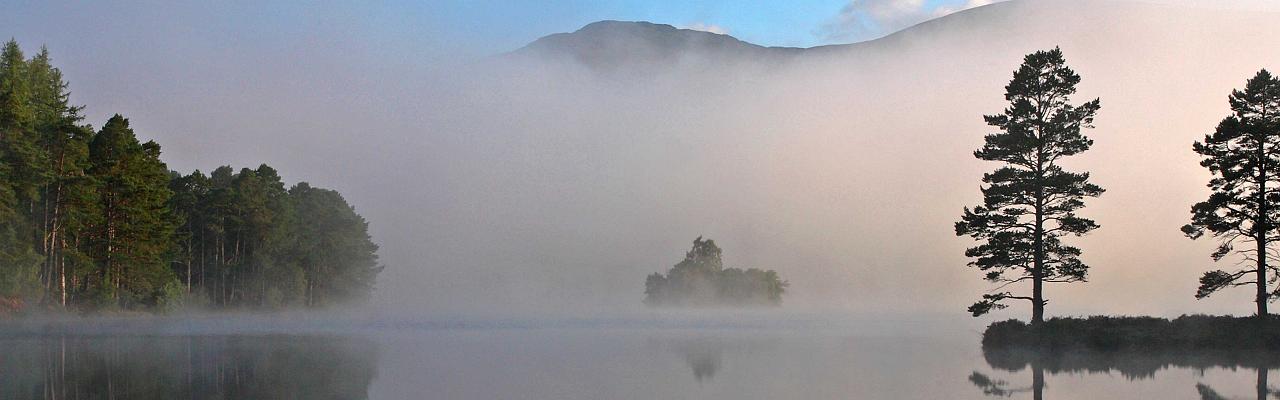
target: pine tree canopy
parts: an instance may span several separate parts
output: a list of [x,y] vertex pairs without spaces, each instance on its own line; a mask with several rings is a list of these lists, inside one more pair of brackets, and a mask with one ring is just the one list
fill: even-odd
[[[1103,189],[1089,181],[1090,173],[1068,171],[1058,164],[1061,159],[1087,151],[1094,142],[1083,134],[1083,129],[1090,128],[1100,105],[1099,99],[1072,105],[1070,98],[1081,78],[1066,65],[1061,50],[1056,49],[1028,54],[1007,86],[1005,98],[1010,104],[1002,113],[983,117],[997,132],[986,135],[984,145],[973,154],[977,159],[1001,163],[997,169],[983,176],[983,204],[964,209],[960,222],[955,223],[955,234],[975,238],[980,244],[967,250],[965,254],[973,260],[968,264],[982,271],[986,280],[999,285],[996,292],[988,294],[968,309],[975,317],[1007,306],[1001,302],[1007,299],[1029,300],[1033,307],[1033,323],[1041,320],[1044,301],[1041,284],[1085,281],[1089,267],[1080,259],[1081,250],[1064,242],[1064,237],[1083,235],[1099,227],[1097,223],[1076,213],[1084,206],[1084,198],[1101,196]],[[1025,281],[1032,284],[1031,295],[1016,295],[1003,289],[1012,284]]]

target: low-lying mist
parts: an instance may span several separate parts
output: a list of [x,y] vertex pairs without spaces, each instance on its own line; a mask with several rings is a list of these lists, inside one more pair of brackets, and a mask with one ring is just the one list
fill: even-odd
[[[1188,241],[1177,229],[1189,219],[1189,206],[1204,197],[1208,176],[1189,147],[1227,114],[1226,96],[1260,68],[1277,66],[1279,38],[1268,13],[1108,1],[1072,2],[1024,1],[979,8],[927,23],[878,41],[792,53],[784,57],[708,59],[695,51],[635,50],[666,57],[605,68],[572,57],[498,56],[449,76],[448,83],[432,87],[417,114],[426,128],[378,158],[397,179],[382,192],[398,200],[369,199],[366,203],[392,268],[383,276],[381,298],[391,309],[520,312],[634,311],[641,308],[644,275],[675,265],[696,236],[712,237],[723,248],[726,266],[774,268],[792,284],[783,302],[785,310],[837,310],[863,314],[960,313],[988,287],[962,256],[969,240],[955,237],[951,227],[963,206],[978,202],[981,174],[996,167],[971,157],[988,130],[980,117],[1001,111],[1003,86],[1025,53],[1060,46],[1083,80],[1075,101],[1102,98],[1093,150],[1068,162],[1068,168],[1090,171],[1107,192],[1083,210],[1103,227],[1078,242],[1092,268],[1089,283],[1049,287],[1051,313],[1245,313],[1246,293],[1230,293],[1197,303],[1193,298],[1198,275],[1210,266],[1211,243]],[[995,317],[1021,316],[1018,307]]]
[[[382,37],[362,42],[343,35],[373,29],[353,23],[316,24],[243,49],[196,54],[180,42],[205,45],[236,37],[179,30],[147,48],[131,47],[120,57],[80,50],[107,39],[59,40],[60,36],[17,38],[34,46],[47,40],[76,89],[72,102],[91,105],[89,122],[100,124],[102,112],[130,115],[139,135],[165,143],[164,159],[177,171],[266,162],[297,180],[337,189],[367,220],[385,266],[371,306],[384,314],[447,315],[651,315],[642,303],[645,275],[671,269],[698,236],[714,239],[723,248],[725,267],[773,269],[790,283],[778,312],[965,316],[965,307],[990,288],[962,255],[970,240],[953,235],[962,207],[978,203],[981,175],[997,166],[971,156],[989,130],[981,116],[1002,111],[1004,86],[1025,54],[1058,46],[1083,79],[1075,102],[1101,97],[1092,150],[1066,162],[1068,169],[1088,171],[1107,192],[1081,211],[1103,227],[1076,241],[1090,266],[1089,282],[1047,288],[1049,315],[1116,314],[1249,313],[1248,292],[1223,293],[1201,302],[1193,299],[1199,275],[1211,267],[1212,242],[1182,237],[1192,203],[1205,199],[1208,176],[1190,147],[1228,113],[1226,96],[1261,68],[1280,68],[1280,35],[1275,8],[1240,2],[1240,8],[1169,2],[1015,0],[959,12],[868,43],[801,50],[717,48],[628,37],[622,30],[590,52],[525,51],[473,60],[413,53]],[[992,318],[1023,317],[1026,310],[1015,307]],[[630,53],[625,63],[605,58]]]

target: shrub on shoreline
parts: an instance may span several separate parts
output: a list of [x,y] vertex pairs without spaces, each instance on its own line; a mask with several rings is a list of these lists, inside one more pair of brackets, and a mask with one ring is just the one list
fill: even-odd
[[1272,317],[1261,320],[1255,317],[1210,316],[1206,315],[1184,315],[1172,320],[1158,317],[1094,316],[1079,318],[1050,318],[1038,327],[1013,319],[991,323],[983,333],[982,344],[984,348],[994,348],[1081,349],[1100,351],[1188,349],[1251,349],[1280,350],[1280,318]]

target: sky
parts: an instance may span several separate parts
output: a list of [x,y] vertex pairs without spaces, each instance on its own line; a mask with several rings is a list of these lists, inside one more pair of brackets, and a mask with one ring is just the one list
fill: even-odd
[[528,38],[552,32],[571,31],[590,22],[606,19],[621,20],[639,20],[670,24],[674,26],[729,34],[749,42],[769,46],[808,47],[829,44],[846,43],[872,39],[922,21],[962,9],[989,3],[982,0],[852,0],[739,1],[725,0],[662,1],[626,0],[540,2],[504,2],[485,0],[481,1],[441,1],[431,5],[429,13],[436,15],[446,31],[475,32],[477,27],[484,27],[482,35],[492,40],[497,48],[517,47]]
[[955,237],[952,226],[963,206],[977,204],[981,174],[993,167],[971,157],[986,131],[980,116],[1002,110],[1002,90],[1023,54],[1059,45],[1083,79],[1080,98],[1102,97],[1096,148],[1072,166],[1093,171],[1107,193],[1088,207],[1104,228],[1079,241],[1096,270],[1089,284],[1055,290],[1054,311],[1165,314],[1249,310],[1243,291],[1200,302],[1192,299],[1197,277],[1211,265],[1209,240],[1189,241],[1178,232],[1192,203],[1203,199],[1207,175],[1188,148],[1225,115],[1225,96],[1260,67],[1280,69],[1274,50],[1280,37],[1272,17],[1276,2],[1243,11],[1211,10],[1210,3],[1180,0],[1195,7],[1153,6],[1124,1],[1054,0],[1008,2],[953,14],[919,30],[841,52],[816,52],[787,67],[711,64],[656,77],[617,79],[561,64],[525,65],[492,56],[600,19],[643,20],[724,32],[762,45],[805,46],[859,41],[978,3],[889,0],[849,2],[812,0],[785,3],[590,1],[548,3],[479,1],[362,4],[154,3],[18,2],[0,12],[0,37],[13,37],[29,52],[45,44],[71,86],[71,102],[85,105],[86,122],[99,127],[113,112],[125,115],[141,139],[156,139],[170,168],[184,172],[270,163],[286,180],[339,190],[366,218],[387,268],[379,282],[379,302],[414,311],[605,308],[640,307],[643,276],[671,267],[699,234],[717,240],[731,266],[775,268],[793,284],[784,307],[828,307],[868,312],[959,312],[988,288],[962,256],[969,240]]
[[[538,37],[552,33],[572,31],[591,22],[602,20],[641,20],[732,35],[749,42],[769,46],[807,47],[872,39],[922,21],[962,9],[988,3],[992,0],[827,0],[763,1],[701,0],[686,1],[606,0],[571,0],[542,2],[483,0],[435,0],[422,2],[396,1],[354,5],[337,2],[322,2],[303,8],[276,3],[233,1],[207,5],[194,2],[128,2],[123,4],[21,1],[8,5],[0,20],[13,36],[42,27],[59,26],[73,19],[85,27],[144,16],[156,19],[147,23],[161,25],[180,21],[185,26],[172,28],[189,31],[240,32],[245,40],[272,40],[273,36],[313,27],[318,23],[334,23],[346,33],[368,40],[385,41],[424,58],[488,55],[513,50]],[[108,35],[119,32],[97,30]]]

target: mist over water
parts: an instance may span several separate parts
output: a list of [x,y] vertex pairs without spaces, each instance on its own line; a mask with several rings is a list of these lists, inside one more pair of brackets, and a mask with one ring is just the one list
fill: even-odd
[[987,288],[962,255],[969,242],[951,230],[962,206],[976,202],[981,174],[995,167],[971,156],[989,130],[980,117],[1002,110],[1002,88],[1025,53],[1060,46],[1083,80],[1076,101],[1102,98],[1092,151],[1068,161],[1068,168],[1088,171],[1107,192],[1082,211],[1103,227],[1077,241],[1092,268],[1088,284],[1050,286],[1051,312],[1061,315],[1100,314],[1248,313],[1248,293],[1226,293],[1206,301],[1193,300],[1197,278],[1211,263],[1212,243],[1188,241],[1177,228],[1189,220],[1189,206],[1203,197],[1208,176],[1189,147],[1228,113],[1225,96],[1258,69],[1276,64],[1276,33],[1268,11],[1111,1],[1002,3],[955,14],[876,41],[843,47],[719,58],[659,42],[625,41],[625,50],[664,57],[610,64],[607,49],[585,53],[587,58],[523,53],[486,60],[435,91],[423,110],[426,130],[399,150],[424,167],[404,186],[425,229],[406,236],[383,230],[388,246],[406,251],[387,255],[421,267],[388,271],[383,301],[423,309],[516,310],[512,312],[623,312],[640,308],[640,276],[672,266],[695,236],[712,237],[724,248],[726,266],[774,268],[793,285],[784,302],[787,309],[877,314],[960,312]]
[[[236,50],[191,56],[182,43],[218,48],[255,29],[224,36],[152,21],[113,27],[128,38],[154,28],[179,35],[150,49],[129,47],[119,59],[78,53],[72,40],[33,26],[18,40],[49,44],[76,89],[72,103],[92,105],[89,120],[116,110],[131,116],[140,136],[165,143],[163,157],[174,170],[211,169],[226,161],[239,168],[263,161],[295,175],[284,178],[335,188],[368,220],[384,269],[370,305],[312,313],[249,315],[192,313],[153,318],[37,319],[0,328],[0,398],[358,398],[527,399],[1022,398],[1250,398],[1271,395],[1267,378],[1280,356],[1196,353],[1137,356],[991,354],[979,347],[981,328],[995,319],[1026,318],[1022,304],[977,320],[963,310],[990,288],[963,255],[972,242],[953,233],[963,206],[979,203],[981,175],[996,166],[972,158],[990,128],[981,119],[1004,108],[1003,87],[1025,54],[1059,46],[1082,80],[1075,102],[1102,98],[1091,151],[1064,163],[1108,190],[1081,211],[1103,227],[1074,241],[1091,267],[1088,283],[1048,287],[1049,316],[1096,314],[1247,314],[1252,310],[1248,291],[1230,291],[1196,302],[1196,279],[1211,266],[1212,242],[1187,240],[1178,228],[1189,221],[1189,206],[1205,198],[1209,176],[1190,147],[1229,113],[1226,96],[1260,68],[1280,69],[1280,10],[1270,3],[1015,0],[963,11],[871,42],[807,49],[767,49],[716,35],[693,40],[653,39],[628,22],[593,26],[610,40],[570,48],[545,43],[503,54],[416,53],[366,22],[302,16],[303,28]],[[724,267],[773,269],[790,284],[778,308],[665,310],[643,306],[645,277],[678,263],[696,236],[713,238],[724,251]],[[188,63],[154,62],[171,54],[190,55]],[[244,23],[270,33],[272,18]]]
[[[1114,1],[1007,1],[955,13],[871,42],[806,50],[668,48],[634,38],[596,56],[629,55],[625,63],[553,54],[487,55],[458,51],[464,42],[443,46],[401,38],[419,9],[391,19],[383,8],[354,12],[333,4],[309,14],[276,13],[244,20],[242,6],[139,11],[136,7],[72,7],[4,20],[29,47],[47,43],[74,88],[72,103],[89,105],[87,121],[99,124],[114,111],[130,116],[140,137],[164,143],[163,159],[176,171],[268,163],[296,180],[339,190],[368,221],[384,265],[373,307],[381,312],[438,315],[484,313],[525,315],[642,312],[643,276],[670,268],[699,234],[717,240],[730,267],[774,269],[792,284],[783,306],[789,310],[877,315],[959,313],[989,287],[966,264],[962,251],[972,243],[951,231],[962,207],[977,202],[980,175],[995,166],[971,157],[989,129],[980,118],[1003,108],[1002,89],[1024,54],[1058,46],[1083,79],[1076,100],[1102,98],[1092,151],[1068,161],[1068,168],[1088,171],[1107,192],[1082,211],[1103,227],[1077,242],[1091,268],[1089,283],[1049,287],[1051,315],[1116,314],[1248,313],[1247,293],[1228,291],[1204,301],[1193,300],[1197,276],[1211,266],[1212,242],[1186,240],[1179,231],[1209,177],[1189,148],[1227,114],[1226,95],[1260,68],[1277,68],[1275,6],[1267,2]],[[55,26],[96,26],[104,33],[83,38]],[[422,31],[444,29],[428,17]],[[270,40],[241,40],[259,33]]]

